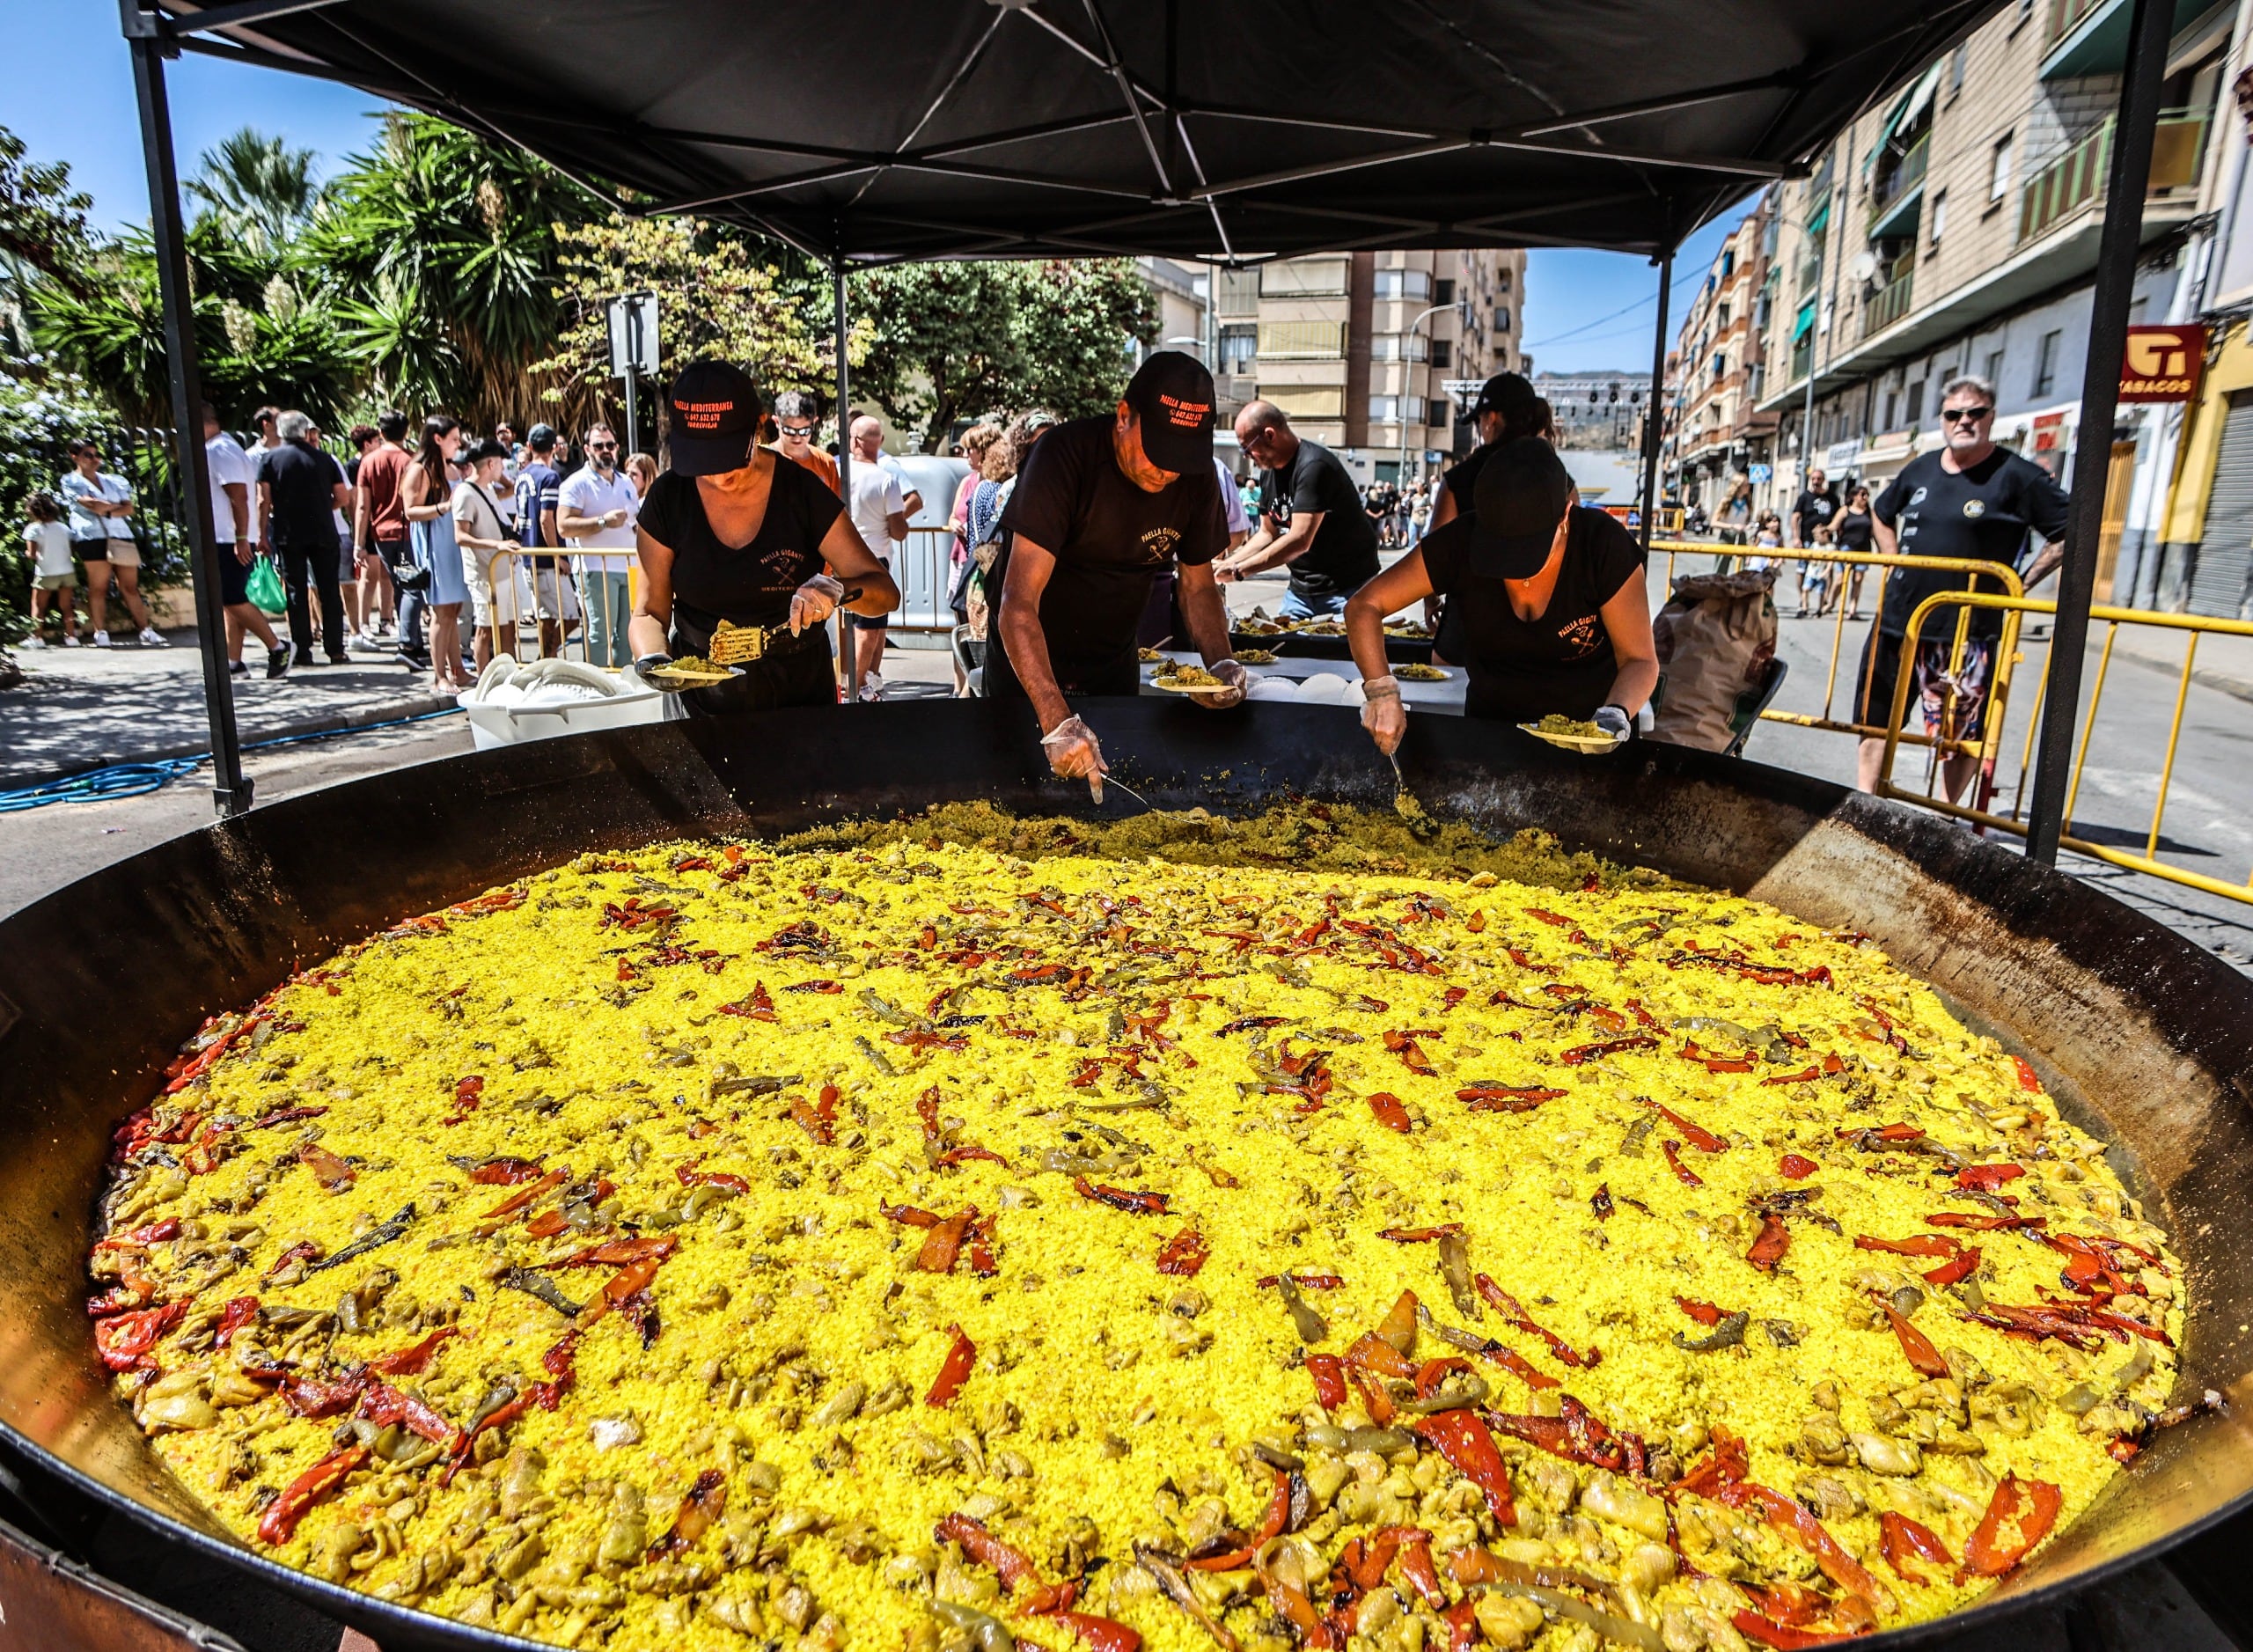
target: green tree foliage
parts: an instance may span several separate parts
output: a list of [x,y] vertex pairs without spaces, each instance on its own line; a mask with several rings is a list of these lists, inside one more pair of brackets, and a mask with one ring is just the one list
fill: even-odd
[[[767,394],[784,389],[818,389],[833,378],[833,342],[826,324],[819,338],[811,332],[805,302],[761,256],[764,249],[733,231],[687,218],[631,218],[615,213],[606,220],[557,229],[561,248],[561,320],[554,352],[532,368],[548,380],[545,396],[576,425],[596,416],[618,418],[623,385],[611,377],[606,315],[610,300],[626,293],[653,292],[658,300],[660,362],[668,372],[701,356],[723,358],[747,369]],[[864,324],[848,347],[848,361],[856,361],[872,329]]]
[[934,452],[958,422],[986,411],[1046,407],[1068,418],[1112,407],[1128,375],[1127,341],[1151,342],[1157,330],[1155,305],[1130,260],[1037,263],[983,262],[898,265],[855,276],[848,299],[856,314],[873,324],[873,337],[855,386],[883,406],[897,424],[921,431],[927,447]]
[[283,138],[265,136],[246,126],[203,155],[197,175],[187,182],[183,193],[190,205],[198,205],[236,236],[258,241],[267,249],[282,249],[312,222],[323,194],[314,174],[315,153],[310,149],[290,149]]

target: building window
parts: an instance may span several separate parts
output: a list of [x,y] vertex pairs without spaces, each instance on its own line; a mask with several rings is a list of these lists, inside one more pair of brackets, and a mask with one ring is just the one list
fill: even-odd
[[1990,385],[1995,387],[1996,393],[2000,398],[2004,367],[2005,351],[1997,349],[1986,356],[1983,376]]
[[1508,267],[1503,267],[1497,271],[1496,291],[1507,295],[1512,291],[1513,270]]
[[1453,278],[1442,278],[1435,283],[1434,304],[1447,305],[1455,304],[1457,283]]
[[1387,268],[1374,272],[1374,297],[1379,301],[1429,302],[1432,279],[1427,271]]
[[1263,386],[1260,394],[1291,418],[1307,420],[1343,419],[1344,391],[1340,386]]
[[1281,261],[1262,266],[1259,271],[1259,294],[1265,297],[1344,297],[1347,290],[1347,262],[1341,259]]
[[1430,344],[1425,334],[1419,331],[1408,334],[1373,334],[1370,339],[1370,356],[1373,361],[1386,362],[1405,360],[1421,363],[1427,359]]
[[1347,325],[1341,322],[1295,320],[1258,323],[1258,356],[1269,360],[1332,360],[1344,358]]
[[1935,193],[1932,199],[1930,209],[1930,245],[1935,248],[1941,244],[1946,229],[1948,209],[1948,192],[1944,189]]
[[1259,270],[1223,270],[1220,272],[1219,292],[1219,312],[1222,314],[1244,314],[1257,312],[1262,276]]
[[1731,320],[1731,306],[1726,302],[1718,306],[1716,326],[1722,329],[1728,328]]
[[1725,352],[1715,352],[1712,359],[1711,372],[1714,380],[1718,381],[1724,377],[1728,370],[1728,359]]
[[2031,18],[2034,8],[2034,0],[2018,0],[2016,10],[2016,22],[2022,25]]
[[1925,382],[1921,379],[1907,385],[1904,413],[1906,423],[1912,427],[1919,423],[1922,414]]
[[2063,334],[2061,330],[2053,330],[2043,335],[2038,347],[2033,388],[2033,394],[2037,398],[2048,396],[2055,391],[2058,361]]
[[1435,369],[1448,370],[1451,364],[1451,353],[1450,341],[1446,340],[1435,340],[1430,344],[1430,361]]
[[1725,280],[1733,275],[1735,268],[1735,253],[1733,248],[1724,248],[1721,254],[1721,278]]
[[2007,134],[1993,145],[1991,160],[1990,202],[2000,202],[2007,196],[2011,179],[2013,140],[2011,135]]
[[1968,42],[1959,41],[1952,52],[1948,72],[1948,90],[1951,99],[1962,91],[1965,79],[1968,53]]
[[1407,422],[1418,425],[1425,422],[1425,399],[1419,396],[1372,395],[1369,400],[1369,420],[1373,423],[1396,423],[1400,422],[1402,405],[1405,400]]
[[1257,356],[1258,326],[1251,323],[1223,323],[1219,331],[1219,371],[1231,376],[1253,372]]
[[1511,311],[1508,305],[1496,305],[1493,313],[1493,330],[1501,333],[1508,333],[1511,327]]

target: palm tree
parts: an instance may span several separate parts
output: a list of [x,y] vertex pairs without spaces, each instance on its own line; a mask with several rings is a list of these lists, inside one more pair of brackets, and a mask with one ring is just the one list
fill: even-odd
[[264,250],[278,253],[311,222],[324,194],[313,173],[315,151],[290,148],[282,137],[267,137],[246,126],[203,155],[198,174],[187,184],[186,192],[235,234],[263,237]]

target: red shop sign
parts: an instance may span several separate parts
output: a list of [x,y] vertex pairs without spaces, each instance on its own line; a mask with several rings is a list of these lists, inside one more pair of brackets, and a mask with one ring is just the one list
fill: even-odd
[[2124,402],[2187,403],[2195,398],[2206,349],[2206,328],[2202,325],[2131,326],[2127,329],[2117,399]]

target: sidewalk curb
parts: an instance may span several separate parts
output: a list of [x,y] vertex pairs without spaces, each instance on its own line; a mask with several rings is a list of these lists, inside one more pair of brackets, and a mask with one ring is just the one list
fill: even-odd
[[[245,750],[267,742],[378,727],[433,713],[456,709],[455,697],[433,694],[401,700],[382,707],[319,716],[269,727],[243,731]],[[209,748],[206,740],[166,746],[105,753],[68,769],[43,774],[0,774],[0,788],[23,788],[58,782],[107,767],[153,763],[205,755]]]
[[[2202,667],[2194,667],[2190,677],[2195,685],[2253,703],[2253,679]],[[2180,664],[2151,659],[2139,654],[2116,649],[2115,657],[2178,681],[2181,676]]]

